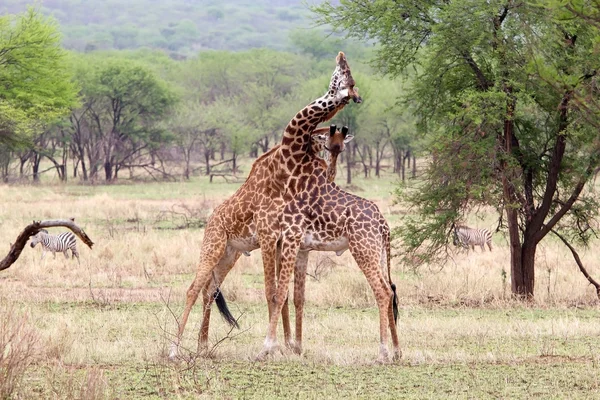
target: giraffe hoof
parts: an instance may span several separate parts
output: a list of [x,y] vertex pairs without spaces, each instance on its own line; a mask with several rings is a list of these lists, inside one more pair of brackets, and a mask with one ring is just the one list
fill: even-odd
[[278,350],[281,350],[277,344],[276,344],[269,346],[265,346],[261,352],[255,357],[255,361],[261,362],[266,361],[267,358],[271,355]]
[[388,364],[389,362],[389,358],[386,356],[379,356],[375,362],[375,364],[382,365]]
[[301,344],[297,344],[292,347],[292,350],[295,354],[300,355],[302,354],[302,346]]
[[395,363],[400,361],[402,357],[402,352],[399,350],[396,351],[395,350],[392,358],[392,362],[396,362]]
[[170,361],[174,361],[177,359],[178,353],[178,348],[177,346],[173,344],[170,349],[168,357],[169,362]]

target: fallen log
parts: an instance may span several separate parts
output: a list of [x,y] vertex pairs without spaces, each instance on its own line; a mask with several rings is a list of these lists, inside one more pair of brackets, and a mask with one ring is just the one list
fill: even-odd
[[27,243],[30,237],[38,233],[41,229],[60,226],[68,228],[75,234],[91,249],[94,244],[87,234],[79,227],[75,223],[73,218],[69,219],[52,220],[40,221],[33,221],[33,223],[25,227],[25,228],[18,236],[14,244],[11,244],[9,253],[0,262],[0,271],[9,268],[19,257],[23,249]]

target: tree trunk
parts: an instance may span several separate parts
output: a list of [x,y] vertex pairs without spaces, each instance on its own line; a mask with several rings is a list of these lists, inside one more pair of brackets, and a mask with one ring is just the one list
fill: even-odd
[[39,173],[39,169],[41,161],[41,156],[39,153],[35,152],[34,154],[32,167],[33,177],[33,181],[35,182],[39,182],[40,178]]
[[235,175],[237,172],[237,153],[234,151],[233,150],[232,157],[232,166],[233,174]]
[[406,167],[406,163],[407,155],[409,155],[409,152],[407,151],[405,152],[401,152],[402,156],[401,155],[400,166],[401,181],[404,182],[405,180]]
[[112,165],[110,161],[111,160],[106,160],[104,164],[105,178],[106,181],[109,182],[113,179],[113,176],[112,171],[113,173]]
[[211,171],[210,162],[210,150],[206,149],[205,149],[204,153],[205,163],[205,175],[209,176]]
[[416,157],[413,152],[412,155],[412,178],[415,179],[416,177],[417,172],[416,161]]

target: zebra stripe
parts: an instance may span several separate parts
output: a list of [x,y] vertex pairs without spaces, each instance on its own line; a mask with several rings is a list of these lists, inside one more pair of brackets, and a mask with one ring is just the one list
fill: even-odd
[[459,245],[468,250],[470,246],[473,251],[476,245],[481,247],[483,252],[485,250],[485,245],[487,245],[492,252],[492,235],[488,229],[477,229],[471,228],[464,226],[456,226],[454,230],[454,238],[453,242],[455,246]]
[[79,255],[76,246],[76,240],[75,235],[71,232],[64,232],[57,235],[51,235],[45,230],[40,230],[37,234],[32,237],[31,246],[33,248],[40,242],[43,250],[42,255],[42,260],[48,251],[53,253],[54,259],[57,252],[62,252],[68,259],[68,253],[66,252],[70,249],[72,253],[72,258],[76,257],[79,262]]

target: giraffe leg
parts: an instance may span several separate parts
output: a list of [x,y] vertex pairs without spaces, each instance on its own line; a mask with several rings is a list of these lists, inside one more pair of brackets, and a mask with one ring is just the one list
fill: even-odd
[[177,336],[172,344],[170,349],[169,358],[174,359],[177,355],[178,349],[190,312],[198,297],[200,292],[206,285],[210,279],[212,271],[221,259],[225,251],[227,240],[225,232],[214,226],[209,226],[206,231],[201,251],[201,260],[197,269],[196,275],[186,294],[186,304],[179,323]]
[[389,362],[389,353],[387,345],[388,337],[388,331],[393,323],[393,309],[392,312],[392,320],[389,322],[390,312],[390,307],[393,296],[393,291],[386,283],[382,272],[379,258],[382,251],[373,252],[365,249],[376,249],[377,246],[369,246],[368,241],[364,240],[358,246],[351,243],[350,250],[356,262],[365,275],[370,286],[375,296],[379,310],[380,324],[380,341],[378,363],[385,363]]
[[[283,330],[284,332],[284,340],[287,348],[294,349],[295,345],[294,341],[292,340],[290,323],[289,304],[289,296],[286,297],[281,313]],[[279,274],[281,267],[281,243],[277,244],[276,260],[276,264],[277,276],[279,280]]]
[[278,318],[283,308],[284,303],[287,296],[289,282],[294,269],[296,256],[298,252],[303,234],[298,232],[292,236],[289,231],[282,241],[281,269],[279,275],[279,280],[273,306],[273,311],[270,317],[267,335],[265,339],[263,348],[257,357],[257,360],[264,360],[268,355],[273,353],[278,347],[276,335]]
[[197,353],[200,354],[206,353],[208,346],[208,336],[209,326],[211,311],[211,307],[213,300],[212,296],[209,295],[210,286],[210,282],[202,289],[203,311],[203,318],[198,337],[198,342]]
[[[283,306],[276,310],[277,279],[277,238],[270,235],[266,235],[260,238],[260,244],[263,262],[265,285],[265,295],[268,306],[269,320],[272,320],[274,312],[281,313],[283,310]],[[289,328],[289,310],[288,312],[287,319],[288,323],[287,334],[290,335]],[[282,302],[282,306],[285,299],[285,297]]]
[[295,316],[295,345],[293,349],[295,353],[300,354],[302,353],[302,334],[303,314],[303,310],[305,299],[305,286],[308,257],[309,251],[299,251],[296,260],[294,274],[294,294]]
[[[211,306],[215,298],[214,296],[227,275],[233,267],[240,256],[242,254],[227,245],[225,252],[213,271],[212,278],[205,286],[202,291],[203,299],[203,318],[198,339],[198,353],[201,353],[207,350],[208,346],[208,336],[211,310]],[[225,304],[225,310],[219,310],[223,313],[221,314],[230,312]],[[219,290],[218,295],[223,296]],[[227,321],[231,324],[231,321]]]

